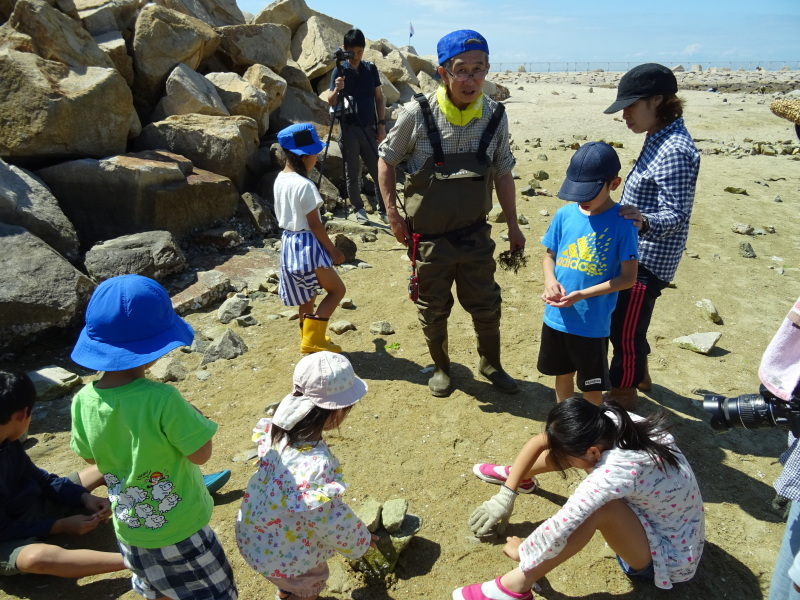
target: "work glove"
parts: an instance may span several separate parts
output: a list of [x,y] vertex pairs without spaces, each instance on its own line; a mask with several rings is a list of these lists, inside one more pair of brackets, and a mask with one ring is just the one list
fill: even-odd
[[505,530],[512,512],[517,493],[503,485],[498,493],[490,499],[483,503],[475,509],[469,519],[468,524],[473,533],[479,536],[486,535],[496,526],[496,530],[498,534],[502,534]]

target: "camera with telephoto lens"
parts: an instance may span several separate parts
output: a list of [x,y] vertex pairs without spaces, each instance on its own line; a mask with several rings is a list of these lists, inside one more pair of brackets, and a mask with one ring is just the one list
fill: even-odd
[[346,51],[339,47],[334,53],[334,57],[336,61],[341,61],[352,58],[356,55],[351,51]]
[[705,395],[703,402],[703,410],[711,415],[710,424],[714,430],[727,430],[733,428],[753,429],[778,427],[792,431],[795,437],[800,437],[800,398],[795,397],[787,401],[774,395],[762,385],[758,394],[746,394],[733,398],[728,398],[718,395]]

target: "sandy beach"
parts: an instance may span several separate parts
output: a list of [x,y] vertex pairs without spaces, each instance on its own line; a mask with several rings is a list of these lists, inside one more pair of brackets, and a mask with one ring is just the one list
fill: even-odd
[[[349,319],[358,329],[335,337],[371,390],[329,441],[351,485],[344,499],[356,510],[366,498],[407,498],[411,512],[423,518],[422,528],[400,559],[395,575],[384,584],[353,573],[339,556],[331,561],[333,576],[321,599],[445,599],[455,587],[496,577],[514,565],[501,552],[503,539],[484,543],[472,536],[465,522],[473,509],[497,490],[472,476],[474,462],[510,463],[524,442],[539,431],[554,400],[551,378],[539,375],[535,367],[543,311],[540,239],[562,202],[556,196],[575,144],[598,139],[618,143],[624,173],[637,157],[644,138],[628,131],[618,116],[602,114],[616,93],[581,74],[574,76],[506,73],[493,77],[512,93],[506,102],[517,165],[518,213],[526,217],[528,265],[517,274],[497,271],[503,293],[502,344],[505,369],[521,383],[519,395],[499,395],[477,372],[477,356],[470,317],[457,305],[450,320],[450,344],[455,392],[445,399],[430,397],[422,370],[430,364],[412,303],[406,298],[407,262],[404,250],[382,225],[375,225],[379,241],[359,244],[358,257],[373,268],[351,270],[341,275],[356,308],[338,310],[333,319]],[[703,153],[688,245],[673,284],[658,301],[650,330],[652,391],[643,395],[639,411],[646,415],[662,406],[671,413],[675,437],[697,474],[706,505],[707,544],[696,579],[666,592],[628,581],[598,535],[584,551],[541,581],[541,596],[547,599],[711,599],[754,600],[765,596],[784,526],[780,512],[772,507],[772,483],[781,470],[776,459],[787,443],[782,430],[714,432],[698,403],[706,392],[734,396],[758,391],[757,369],[763,351],[800,291],[800,156],[752,154],[759,142],[780,149],[800,145],[789,122],[770,114],[771,93],[724,93],[685,89],[685,123]],[[237,330],[250,349],[243,357],[207,364],[208,380],[196,378],[200,354],[179,354],[191,371],[188,379],[174,384],[189,401],[221,425],[205,472],[230,468],[234,476],[217,496],[212,522],[232,562],[242,599],[273,598],[275,588],[247,566],[236,549],[233,528],[243,490],[254,469],[252,461],[232,461],[251,448],[250,433],[266,406],[281,399],[291,388],[291,371],[299,358],[297,322],[268,318],[286,310],[276,296],[268,295],[251,302],[259,326]],[[135,599],[126,572],[71,581],[33,575],[0,580],[4,597],[40,600]],[[34,413],[27,450],[37,465],[63,474],[83,466],[69,449],[69,398],[39,404]],[[578,472],[544,475],[538,493],[518,498],[507,534],[525,536],[559,507],[582,478]],[[16,357],[15,365],[31,369],[54,363],[83,374],[69,359],[68,339],[61,338]],[[708,356],[678,348],[673,338],[709,330],[723,333],[719,343]],[[116,547],[110,525],[71,545],[107,549]],[[186,316],[198,332],[216,324],[215,306]],[[536,197],[519,193],[541,169],[549,174]],[[708,322],[695,303],[710,298],[724,323]],[[370,334],[370,323],[388,319],[396,333],[385,336]],[[505,224],[492,227],[499,250],[505,249]],[[736,223],[750,224],[756,232],[746,236],[731,231]],[[739,253],[741,243],[749,241],[757,257],[745,258]],[[276,256],[263,249],[251,250],[274,261]],[[747,195],[725,192],[725,187],[743,188]]]

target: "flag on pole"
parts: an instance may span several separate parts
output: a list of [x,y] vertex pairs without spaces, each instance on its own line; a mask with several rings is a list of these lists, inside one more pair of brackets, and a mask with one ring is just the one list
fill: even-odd
[[415,31],[412,23],[410,21],[409,26],[409,38],[410,38],[414,35]]

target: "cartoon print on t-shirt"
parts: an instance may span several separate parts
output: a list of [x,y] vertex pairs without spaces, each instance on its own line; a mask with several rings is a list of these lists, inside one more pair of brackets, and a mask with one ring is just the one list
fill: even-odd
[[138,528],[142,526],[152,529],[158,529],[168,522],[164,514],[176,507],[181,500],[180,496],[173,492],[174,485],[163,472],[156,471],[141,475],[137,479],[144,481],[143,487],[130,486],[122,490],[122,485],[119,477],[111,473],[105,474],[104,477],[109,488],[109,498],[112,503],[116,502],[114,509],[114,515],[116,519],[131,528]]

